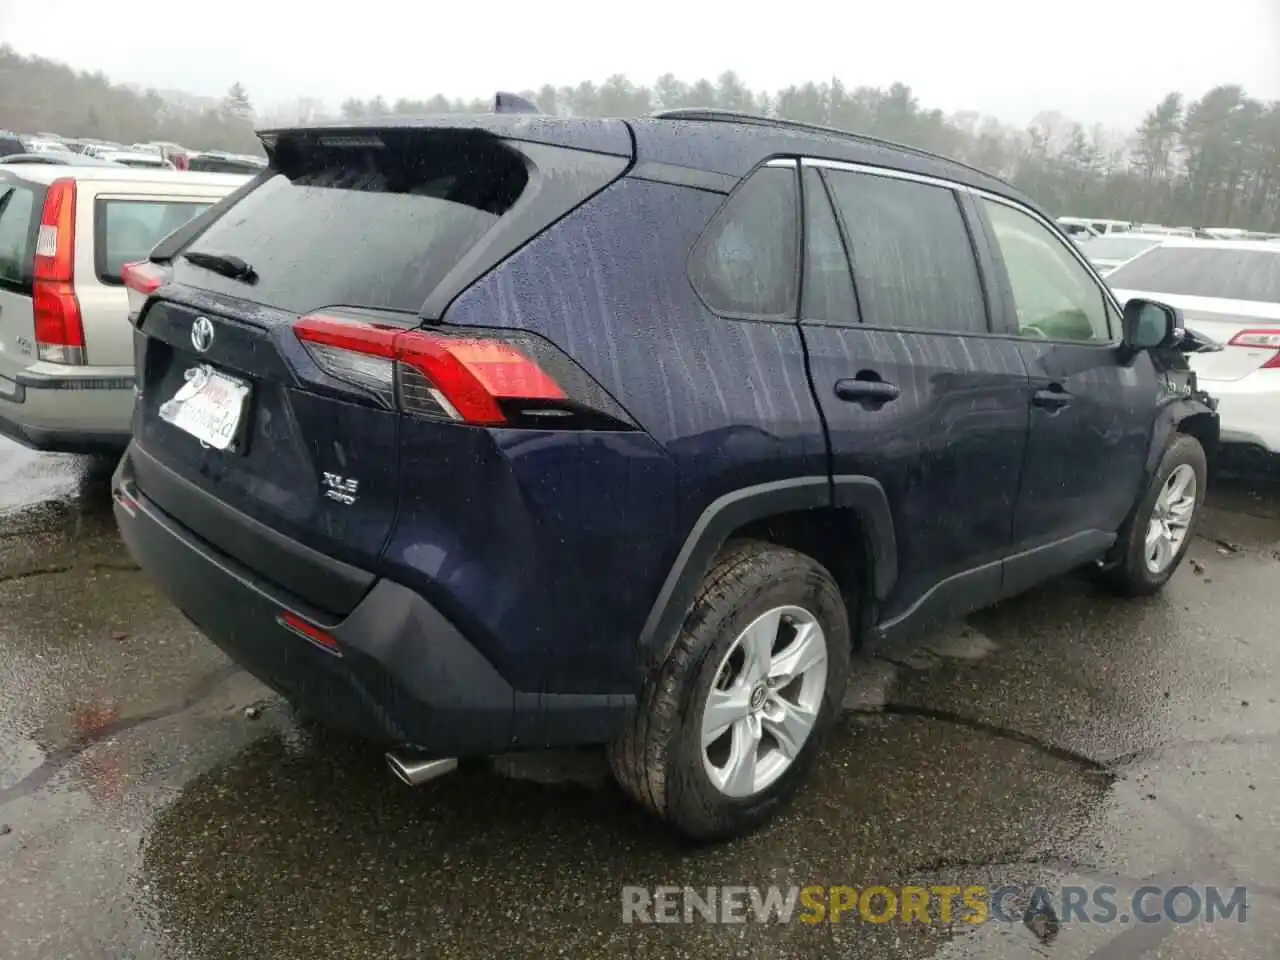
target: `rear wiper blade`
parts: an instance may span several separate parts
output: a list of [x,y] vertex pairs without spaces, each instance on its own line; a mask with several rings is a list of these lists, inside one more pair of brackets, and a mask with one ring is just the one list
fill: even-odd
[[258,275],[252,266],[241,258],[231,255],[192,251],[183,254],[183,258],[195,265],[212,271],[229,278],[250,284],[257,283]]

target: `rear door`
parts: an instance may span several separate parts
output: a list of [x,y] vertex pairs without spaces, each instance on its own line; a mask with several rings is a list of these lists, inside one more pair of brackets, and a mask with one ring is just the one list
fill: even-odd
[[802,180],[805,198],[807,254],[802,325],[816,394],[829,429],[833,473],[867,475],[879,481],[889,498],[895,525],[899,566],[897,585],[882,614],[890,625],[916,609],[938,620],[993,600],[999,590],[1027,438],[1027,377],[1016,344],[993,334],[974,235],[965,212],[971,203],[963,187],[824,161],[805,161]]
[[[1153,362],[1145,351],[1127,363],[1120,352],[1120,316],[1104,288],[1070,244],[1037,215],[1009,201],[984,197],[978,201],[998,264],[996,289],[1009,301],[1010,333],[1014,335],[1032,381],[1030,438],[1014,527],[1014,546],[1020,551],[1043,547],[1050,551],[1037,560],[1064,570],[1109,544],[1131,509],[1143,483],[1160,391]],[[1054,570],[1020,567],[1030,579],[1040,579]]]
[[86,363],[95,366],[127,367],[133,363],[132,329],[128,322],[128,297],[120,274],[125,263],[146,259],[159,241],[212,205],[228,190],[214,193],[193,191],[179,196],[146,184],[144,193],[123,183],[97,185],[95,181],[85,180],[79,183],[78,208],[79,224],[90,226],[79,234],[76,256],[76,290],[84,326]]
[[[32,292],[32,276],[35,239],[43,193],[41,188],[16,178],[0,175],[0,376],[10,381],[16,372],[36,362]],[[0,392],[6,385],[0,382]]]

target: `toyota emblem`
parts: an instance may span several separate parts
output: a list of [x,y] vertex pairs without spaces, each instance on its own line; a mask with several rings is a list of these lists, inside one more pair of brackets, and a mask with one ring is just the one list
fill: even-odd
[[191,342],[196,351],[202,353],[206,352],[212,344],[215,334],[214,328],[211,322],[207,317],[201,316],[196,319],[191,330]]

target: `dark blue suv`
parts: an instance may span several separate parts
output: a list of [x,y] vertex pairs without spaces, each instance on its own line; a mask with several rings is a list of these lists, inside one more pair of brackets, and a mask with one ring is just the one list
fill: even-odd
[[697,839],[739,834],[766,819],[803,780],[840,708],[854,649],[889,642],[1083,565],[1128,594],[1154,593],[1172,575],[1191,539],[1219,426],[1212,401],[1196,388],[1177,311],[1143,300],[1120,306],[1053,220],[1003,182],[932,154],[830,130],[713,111],[680,111],[637,120],[566,119],[510,112],[263,132],[271,167],[124,272],[133,295],[138,396],[133,441],[114,478],[115,513],[132,555],[184,613],[235,659],[313,717],[382,744],[399,776],[416,784],[454,767],[457,757],[559,745],[606,744],[619,783],[645,807]]

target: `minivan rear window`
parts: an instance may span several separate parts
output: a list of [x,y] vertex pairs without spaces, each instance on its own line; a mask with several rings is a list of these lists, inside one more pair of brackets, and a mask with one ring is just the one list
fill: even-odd
[[121,272],[125,263],[146,259],[159,241],[211,206],[213,201],[153,201],[114,199],[98,199],[96,203],[95,270],[100,281],[105,284],[118,285],[122,283]]
[[31,281],[33,249],[32,244],[34,232],[32,224],[36,200],[34,192],[26,188],[0,183],[0,285],[16,289],[25,289]]
[[490,136],[418,131],[353,140],[353,146],[320,146],[312,142],[281,142],[273,164],[278,171],[210,225],[185,251],[235,256],[252,267],[258,278],[250,285],[195,266],[180,255],[174,260],[175,280],[299,314],[334,304],[418,312],[438,284],[520,198],[529,178],[522,157]]

